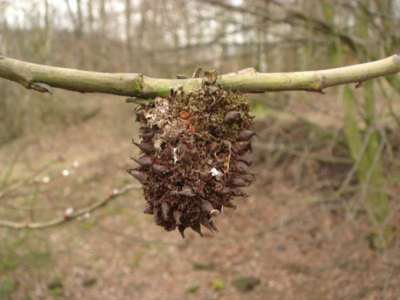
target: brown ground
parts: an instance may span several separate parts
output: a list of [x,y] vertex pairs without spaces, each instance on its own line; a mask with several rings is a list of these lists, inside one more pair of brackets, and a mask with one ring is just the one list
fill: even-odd
[[[0,229],[0,280],[0,299],[117,299],[298,299],[400,299],[400,260],[398,243],[382,254],[370,249],[367,237],[368,225],[365,215],[358,210],[354,213],[357,202],[335,201],[321,204],[320,200],[326,200],[327,190],[336,186],[338,176],[347,171],[346,167],[324,168],[314,161],[289,159],[278,169],[267,161],[261,149],[255,152],[257,181],[249,190],[249,200],[238,200],[238,210],[227,211],[216,220],[220,233],[201,238],[189,231],[185,240],[176,232],[168,233],[153,224],[152,217],[141,213],[144,205],[140,189],[131,192],[85,219],[54,229],[38,232],[21,233]],[[57,162],[38,178],[48,175],[52,179],[49,184],[38,183],[39,198],[31,203],[37,219],[60,213],[67,207],[78,207],[103,198],[114,189],[133,181],[125,172],[130,163],[129,156],[136,154],[129,140],[135,133],[130,106],[105,100],[100,115],[77,127],[73,127],[40,139],[28,138],[0,148],[0,165],[6,165],[16,150],[25,147],[15,171],[16,177],[31,173],[55,158]],[[255,284],[249,286],[247,291],[238,288],[235,283],[240,278],[250,276]],[[64,178],[60,174],[63,169],[73,170],[72,175]],[[12,209],[3,210],[0,216],[11,215]],[[79,168],[72,168],[73,161],[79,161]],[[262,144],[264,137],[261,133],[258,142]],[[5,281],[11,288],[7,291]]]

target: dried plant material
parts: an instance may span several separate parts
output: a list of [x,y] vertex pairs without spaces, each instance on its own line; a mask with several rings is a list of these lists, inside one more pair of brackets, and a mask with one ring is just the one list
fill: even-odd
[[129,170],[130,174],[142,183],[147,204],[144,213],[154,215],[155,222],[169,231],[177,229],[184,238],[184,230],[189,227],[202,236],[201,225],[211,231],[218,231],[213,219],[221,213],[224,207],[237,208],[232,202],[234,197],[244,197],[248,196],[240,189],[251,184],[253,177],[249,172],[251,145],[251,140],[255,133],[251,130],[253,119],[250,115],[247,99],[240,94],[221,89],[209,80],[196,92],[186,94],[181,90],[171,91],[169,98],[156,98],[153,103],[141,104],[137,110],[137,121],[141,124],[140,131],[141,142],[134,142],[144,155],[133,159],[138,164],[137,168]]

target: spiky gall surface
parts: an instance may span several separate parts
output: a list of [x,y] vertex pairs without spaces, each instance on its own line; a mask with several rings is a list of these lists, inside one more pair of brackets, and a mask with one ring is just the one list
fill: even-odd
[[155,223],[170,231],[178,229],[183,237],[187,227],[202,235],[202,226],[212,231],[217,231],[214,220],[225,208],[237,208],[233,201],[237,197],[248,197],[241,189],[251,184],[254,176],[248,171],[251,164],[251,143],[254,133],[251,129],[253,119],[249,112],[248,100],[242,95],[231,91],[226,91],[213,84],[205,83],[199,91],[185,94],[182,90],[172,91],[168,98],[156,98],[152,104],[144,104],[137,108],[136,119],[140,124],[140,141],[134,142],[143,154],[136,159],[137,167],[129,170],[130,174],[142,184],[147,205],[144,212],[154,216]]

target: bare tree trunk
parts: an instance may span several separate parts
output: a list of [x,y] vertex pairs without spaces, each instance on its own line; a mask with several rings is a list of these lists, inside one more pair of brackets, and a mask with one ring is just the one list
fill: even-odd
[[81,0],[76,0],[76,16],[71,6],[70,0],[65,0],[68,9],[68,13],[70,17],[74,30],[75,36],[79,39],[82,37],[83,33],[83,24],[84,24],[83,20]]
[[[266,38],[265,40],[266,35],[266,31],[265,28],[269,29],[268,28],[267,20],[265,20],[265,18],[256,17],[257,27],[257,56],[256,54],[257,60],[257,69],[261,72],[266,72],[267,70],[266,51],[265,46]],[[268,15],[269,9],[269,3],[267,2],[268,3],[264,3],[265,9],[263,9]]]
[[76,0],[77,2],[77,23],[75,28],[76,35],[78,38],[82,38],[84,30],[84,26],[82,10],[82,1],[80,0]]
[[107,31],[108,19],[106,8],[106,0],[100,0],[100,12],[99,10],[100,18],[100,34],[101,34],[100,38],[102,39],[100,45],[100,52],[102,55],[106,55],[107,49],[107,42],[105,39],[107,35]]
[[[140,17],[140,22],[138,28],[137,37],[137,41],[136,39],[138,50],[139,52],[143,52],[145,48],[145,41],[144,39],[147,28],[147,13],[149,9],[149,7],[148,0],[141,0],[140,5],[139,3]],[[144,65],[141,59],[137,61],[140,70],[143,70]],[[153,58],[152,56],[149,58],[150,62]]]
[[144,46],[144,32],[145,34],[147,20],[146,15],[148,9],[145,1],[141,1],[140,6],[140,21],[138,33],[138,45],[140,50],[142,50]]
[[94,24],[93,7],[93,0],[89,0],[87,1],[87,5],[88,23],[88,31],[91,35],[93,33],[94,29]]
[[48,0],[44,0],[44,25],[45,43],[44,56],[46,60],[45,61],[46,63],[50,63],[49,56],[47,54],[51,52],[52,38],[52,25],[50,9],[49,1]]
[[105,35],[107,31],[108,19],[106,8],[106,0],[100,0],[100,20],[101,24],[100,28],[102,36],[106,36]]
[[44,25],[47,33],[49,31],[50,27],[50,16],[49,5],[48,0],[44,0]]
[[131,34],[132,26],[131,18],[132,14],[132,4],[131,0],[125,0],[125,28],[126,42],[127,62],[128,69],[132,68],[133,53],[132,48],[132,32]]

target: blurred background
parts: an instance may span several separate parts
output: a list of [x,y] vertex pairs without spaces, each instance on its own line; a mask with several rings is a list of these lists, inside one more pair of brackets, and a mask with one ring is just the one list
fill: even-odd
[[[134,105],[125,103],[124,98],[107,95],[87,95],[57,90],[51,96],[25,90],[13,83],[0,79],[0,299],[246,299],[400,299],[399,221],[400,165],[400,76],[395,75],[354,86],[331,88],[325,94],[290,92],[249,95],[255,120],[254,165],[257,181],[248,190],[249,200],[237,200],[238,210],[225,212],[216,222],[221,232],[201,238],[190,232],[183,241],[177,232],[166,233],[147,215],[142,214],[144,204],[142,192],[125,171],[132,163],[130,157],[138,154],[131,144],[131,138],[137,138],[137,126],[134,122]],[[400,52],[400,1],[396,0],[24,0],[0,0],[0,53],[14,58],[45,64],[107,72],[138,72],[157,77],[191,76],[196,67],[216,70],[221,73],[253,67],[262,72],[312,70],[359,63],[385,57]],[[40,230],[16,230],[16,225],[29,223],[41,225],[79,210],[85,210],[129,186],[129,190],[100,208],[66,224]]]

